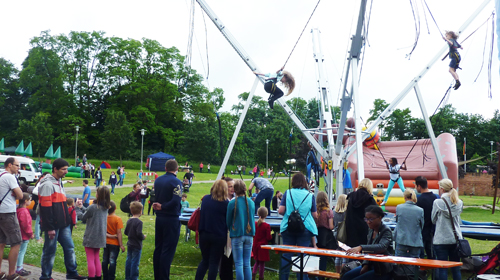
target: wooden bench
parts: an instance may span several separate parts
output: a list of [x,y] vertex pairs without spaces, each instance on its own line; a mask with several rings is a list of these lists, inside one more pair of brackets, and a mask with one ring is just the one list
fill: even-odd
[[339,279],[341,278],[339,273],[330,272],[318,270],[313,270],[315,271],[303,272],[306,274],[312,276],[322,277],[332,279]]

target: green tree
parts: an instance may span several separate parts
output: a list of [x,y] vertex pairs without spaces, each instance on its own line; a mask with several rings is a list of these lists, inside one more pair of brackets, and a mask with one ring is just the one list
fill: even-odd
[[102,137],[103,151],[107,156],[111,157],[115,154],[119,154],[120,164],[122,166],[122,156],[128,154],[135,145],[132,128],[128,122],[124,113],[120,111],[116,111],[110,110],[107,114],[104,126],[104,131]]
[[48,113],[38,112],[29,120],[24,119],[19,122],[19,127],[17,133],[20,137],[26,140],[26,142],[32,142],[33,146],[34,154],[37,154],[40,162],[40,155],[44,153],[46,149],[50,146],[54,139],[52,126],[48,122],[49,117],[50,117]]
[[11,132],[16,130],[18,126],[19,120],[23,118],[22,110],[26,103],[19,91],[19,72],[11,62],[3,58],[0,58],[0,108],[3,108],[0,111],[0,139],[4,137],[9,141],[19,140],[14,138],[14,136]]

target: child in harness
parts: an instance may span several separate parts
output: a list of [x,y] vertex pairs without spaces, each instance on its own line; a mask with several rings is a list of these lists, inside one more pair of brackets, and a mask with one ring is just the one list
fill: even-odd
[[262,76],[266,76],[265,81],[264,88],[266,92],[270,94],[268,100],[268,104],[272,110],[275,101],[280,98],[284,95],[283,91],[277,87],[277,83],[280,82],[286,87],[288,91],[287,96],[293,91],[295,86],[295,82],[294,78],[289,71],[283,71],[283,67],[275,73],[271,73],[265,74],[254,72],[255,75]]
[[404,184],[399,172],[402,168],[402,170],[407,170],[406,164],[404,161],[400,166],[396,158],[390,158],[388,163],[386,160],[387,169],[389,170],[390,174],[390,179],[388,187],[383,201],[380,205],[382,206],[386,204],[393,187],[396,182],[401,190],[404,192],[405,190]]
[[451,31],[446,31],[445,35],[446,36],[442,38],[449,44],[449,57],[451,60],[449,66],[449,71],[453,77],[456,81],[454,88],[456,90],[460,87],[461,83],[460,83],[458,74],[456,73],[456,69],[460,68],[459,64],[461,60],[460,54],[458,52],[458,48],[463,49],[463,47],[457,42],[458,36],[455,32]]

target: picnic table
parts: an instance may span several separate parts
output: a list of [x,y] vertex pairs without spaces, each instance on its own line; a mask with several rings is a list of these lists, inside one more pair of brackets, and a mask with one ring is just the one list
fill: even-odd
[[[297,261],[291,261],[292,265],[299,269],[299,279],[303,279],[304,269],[305,265],[304,260],[304,256],[309,255],[345,258],[362,261],[368,260],[370,261],[394,263],[395,264],[416,265],[420,266],[420,270],[425,270],[439,268],[449,268],[462,266],[462,262],[441,261],[437,260],[402,257],[385,255],[363,254],[348,254],[344,251],[315,248],[289,245],[263,245],[261,248],[274,251],[279,254],[282,253],[294,253],[298,255]],[[418,274],[414,276],[418,279]]]

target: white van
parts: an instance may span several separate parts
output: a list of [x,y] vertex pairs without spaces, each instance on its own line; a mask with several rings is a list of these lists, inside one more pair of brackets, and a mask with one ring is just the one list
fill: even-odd
[[29,185],[31,183],[36,183],[41,176],[41,171],[32,159],[24,157],[4,155],[0,155],[0,172],[4,172],[5,168],[4,164],[7,158],[12,157],[16,158],[20,165],[19,172],[20,170],[20,175],[18,178],[19,184],[25,184]]

